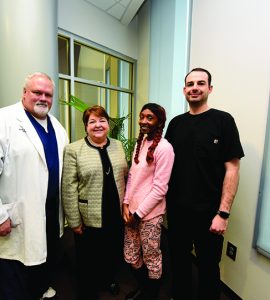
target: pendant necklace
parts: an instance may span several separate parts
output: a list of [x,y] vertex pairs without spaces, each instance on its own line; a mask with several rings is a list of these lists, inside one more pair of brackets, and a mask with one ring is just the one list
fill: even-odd
[[[88,136],[87,135],[87,139],[90,144],[95,147],[100,149],[104,149],[103,148],[107,143],[108,142],[106,137],[105,142],[105,143],[100,144],[94,143],[90,137]],[[109,175],[111,170],[110,168],[110,164],[107,171],[106,170],[104,170],[106,175]],[[103,166],[104,168],[105,169],[105,166]]]
[[108,171],[105,171],[105,174],[108,175],[110,174],[110,165]]

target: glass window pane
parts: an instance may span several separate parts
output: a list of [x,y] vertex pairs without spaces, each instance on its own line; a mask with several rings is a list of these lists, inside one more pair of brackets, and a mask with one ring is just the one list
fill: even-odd
[[[131,139],[132,133],[132,123],[133,117],[131,117],[133,96],[133,63],[109,54],[95,48],[89,45],[83,44],[79,41],[75,41],[70,45],[71,40],[60,35],[58,37],[59,63],[59,73],[61,79],[59,81],[59,98],[68,101],[71,90],[73,96],[78,98],[90,106],[97,104],[102,105],[107,111],[109,115],[117,121],[123,117],[123,129],[120,134],[123,136],[117,138],[124,140]],[[62,106],[60,109],[60,116],[61,122],[66,128],[70,135],[70,141],[73,142],[85,136],[85,129],[82,120],[83,112],[70,106]],[[74,56],[70,57],[70,47],[74,48]],[[68,75],[64,78],[61,78],[61,74]],[[71,69],[69,62],[73,63]],[[93,86],[92,80],[95,82]],[[117,92],[113,87],[117,88]]]
[[120,59],[116,57],[106,54],[87,46],[81,44],[77,42],[74,45],[74,70],[75,76],[80,78],[97,81],[103,83],[117,87],[129,89],[132,89],[132,64],[126,61]]
[[[100,88],[98,87],[82,83],[76,82],[75,81],[74,88],[74,96],[78,98],[84,102],[89,106],[91,106],[101,103],[99,102],[100,92]],[[72,120],[71,123],[71,135],[72,141],[75,141],[85,136],[85,130],[84,125],[82,120],[83,112],[80,111],[76,109],[72,108],[71,111]]]
[[132,89],[132,79],[131,81],[132,64],[115,57],[114,56],[106,55],[106,84],[112,85],[117,87],[129,89]]
[[100,104],[100,96],[101,98],[100,89],[102,88],[95,86],[78,82],[75,82],[74,87],[74,95],[83,101],[88,105],[90,106],[98,104]]
[[110,136],[114,137],[121,141],[126,154],[126,158],[130,166],[133,150],[135,145],[136,139],[132,138],[132,94],[111,90],[107,90],[106,95],[106,109],[110,116],[111,117],[110,122]]
[[58,63],[59,73],[63,74],[70,75],[69,55],[69,39],[61,36],[58,36]]
[[132,78],[132,71],[133,73],[132,65],[131,63],[121,60],[119,60],[119,87],[129,89],[133,89]]
[[74,75],[81,78],[85,79],[98,81],[104,83],[105,81],[105,54],[92,48],[86,46],[78,43],[74,43]]
[[129,138],[131,135],[131,112],[132,114],[131,96],[130,94],[113,90],[107,90],[106,97],[106,103],[104,107],[105,107],[107,111],[111,118],[119,118],[126,117],[124,121],[123,122],[123,127],[121,133],[125,138]]

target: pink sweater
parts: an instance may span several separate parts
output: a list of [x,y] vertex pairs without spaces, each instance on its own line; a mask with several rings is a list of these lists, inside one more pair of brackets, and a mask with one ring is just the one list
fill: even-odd
[[168,184],[170,177],[174,160],[174,155],[173,148],[169,142],[164,138],[161,139],[154,152],[154,160],[149,166],[146,161],[146,157],[149,146],[152,144],[152,141],[147,141],[145,137],[142,143],[139,155],[139,162],[137,165],[133,159],[131,168],[129,172],[127,185],[124,199],[124,203],[129,204],[129,209],[131,213],[136,212],[139,216],[145,220],[149,220],[156,216],[164,214],[166,209],[166,201],[165,196],[168,189]]

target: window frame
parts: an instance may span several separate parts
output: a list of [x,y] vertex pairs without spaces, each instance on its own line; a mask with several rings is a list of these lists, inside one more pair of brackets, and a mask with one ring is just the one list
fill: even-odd
[[[130,113],[130,117],[128,121],[128,134],[127,138],[131,138],[134,137],[135,128],[134,127],[135,122],[134,118],[135,104],[135,93],[134,88],[135,84],[136,64],[136,60],[115,51],[106,47],[61,29],[58,29],[58,37],[60,36],[69,40],[69,55],[70,75],[63,74],[58,71],[58,76],[59,82],[58,84],[60,92],[60,80],[66,80],[69,84],[69,89],[68,93],[75,96],[75,84],[78,83],[86,84],[88,85],[105,89],[105,93],[110,93],[111,90],[119,92],[127,93],[131,98]],[[122,61],[126,61],[132,64],[131,79],[131,89],[123,88],[101,82],[93,80],[86,79],[74,76],[75,72],[74,67],[74,43],[79,43],[83,45],[94,49],[103,53],[117,58]],[[76,136],[74,132],[74,128],[73,124],[76,123],[72,107],[66,106],[64,114],[65,116],[65,120],[61,120],[61,115],[60,118],[61,122],[66,129],[69,135],[71,141],[75,141],[74,137]],[[104,106],[106,110],[108,110],[107,103],[97,103],[100,105]],[[123,116],[118,108],[119,117]],[[124,132],[127,132],[126,127]],[[63,99],[66,101],[69,99]]]

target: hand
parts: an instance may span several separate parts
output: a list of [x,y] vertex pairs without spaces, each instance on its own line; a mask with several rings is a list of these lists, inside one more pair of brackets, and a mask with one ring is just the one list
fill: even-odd
[[82,235],[85,229],[85,226],[82,224],[77,227],[73,228],[72,229],[75,234]]
[[129,207],[129,205],[124,203],[122,206],[122,211],[123,217],[125,224],[127,223],[130,216]]
[[224,234],[227,228],[228,224],[228,219],[224,219],[222,218],[218,215],[216,215],[213,219],[209,231],[210,229],[210,232],[221,235]]
[[126,225],[130,227],[135,228],[138,226],[139,222],[139,220],[133,216],[135,215],[130,213],[129,214],[129,218],[127,222],[126,221]]
[[11,221],[9,217],[6,221],[1,224],[0,225],[0,236],[5,236],[9,234],[10,234],[11,230]]

